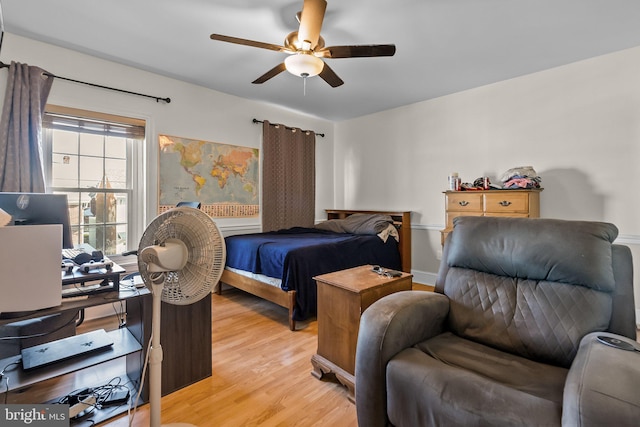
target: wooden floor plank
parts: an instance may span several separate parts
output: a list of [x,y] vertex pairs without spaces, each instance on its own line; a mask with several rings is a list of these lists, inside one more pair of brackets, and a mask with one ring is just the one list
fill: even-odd
[[[288,329],[287,310],[238,290],[227,290],[221,295],[212,294],[212,359],[213,373],[211,377],[162,398],[162,423],[190,423],[200,427],[275,426],[297,427],[318,426],[357,426],[355,406],[348,401],[346,388],[329,380],[319,380],[311,376],[311,356],[317,351],[317,323],[315,319],[298,323],[295,333]],[[143,405],[136,412],[132,426],[141,427],[149,425],[149,405]],[[125,427],[129,425],[129,416],[125,415],[100,425],[104,427]],[[163,347],[171,344],[162,342]]]

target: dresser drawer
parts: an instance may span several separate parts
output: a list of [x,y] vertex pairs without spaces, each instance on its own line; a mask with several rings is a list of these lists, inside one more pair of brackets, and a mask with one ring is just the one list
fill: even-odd
[[447,211],[458,212],[482,212],[482,194],[475,194],[471,192],[458,192],[454,193],[446,193],[446,207]]
[[461,216],[483,216],[483,213],[481,211],[475,212],[459,212],[451,211],[446,213],[446,220],[447,226],[446,224],[447,229],[452,229],[453,227],[453,222],[454,218]]
[[540,218],[540,193],[543,189],[523,189],[521,190],[486,190],[464,191],[444,191],[446,208],[445,213],[446,228],[441,231],[441,243],[444,245],[447,236],[453,229],[454,218],[461,216],[513,217],[530,218]]
[[484,210],[487,214],[496,213],[516,213],[518,212],[529,213],[529,193],[486,193],[484,196]]
[[523,213],[505,212],[487,212],[483,215],[486,217],[501,217],[522,218],[528,218],[531,216],[527,213]]

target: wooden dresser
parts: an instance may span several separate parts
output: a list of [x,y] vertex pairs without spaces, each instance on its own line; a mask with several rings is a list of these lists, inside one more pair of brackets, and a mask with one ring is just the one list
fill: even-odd
[[453,218],[460,216],[497,216],[535,218],[540,217],[540,192],[544,189],[516,189],[512,190],[482,190],[460,191],[445,191],[446,227],[441,232],[441,241],[443,245],[448,234],[453,228]]

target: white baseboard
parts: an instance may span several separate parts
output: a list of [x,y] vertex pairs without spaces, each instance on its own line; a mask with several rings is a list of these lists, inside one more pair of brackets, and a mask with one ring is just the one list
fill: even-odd
[[231,235],[253,233],[257,233],[261,232],[261,224],[245,224],[243,225],[218,225],[219,230],[220,230],[224,237]]
[[413,282],[425,285],[435,286],[437,275],[437,273],[433,273],[416,270],[411,269],[411,273],[413,274]]

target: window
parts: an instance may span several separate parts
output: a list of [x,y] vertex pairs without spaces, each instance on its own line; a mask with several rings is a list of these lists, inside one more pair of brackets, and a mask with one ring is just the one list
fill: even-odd
[[47,190],[56,193],[67,194],[74,245],[87,244],[107,255],[115,255],[135,247],[138,238],[136,224],[143,213],[141,207],[144,195],[134,189],[144,187],[137,185],[141,175],[139,169],[144,139],[145,121],[53,106],[47,106],[43,122]]

